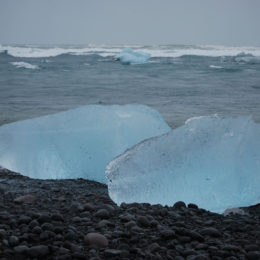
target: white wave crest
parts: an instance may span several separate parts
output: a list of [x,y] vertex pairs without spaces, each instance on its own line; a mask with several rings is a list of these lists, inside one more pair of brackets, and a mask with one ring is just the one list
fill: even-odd
[[5,51],[10,55],[15,57],[30,58],[42,58],[53,57],[64,54],[81,55],[86,55],[97,54],[104,57],[110,56],[114,56],[115,55],[121,51],[121,49],[113,48],[97,48],[91,47],[81,48],[77,47],[73,48],[49,47],[48,48],[44,47],[26,46],[18,46],[20,47],[14,46],[1,46],[0,44],[0,52],[5,52]]
[[160,46],[160,48],[155,47],[147,48],[142,48],[141,50],[143,51],[151,54],[151,57],[164,57],[175,58],[187,55],[202,56],[214,57],[229,56],[236,56],[242,53],[250,53],[252,57],[253,56],[260,56],[260,47],[239,47],[217,46],[183,46],[179,46],[174,45],[170,46]]
[[213,69],[223,69],[223,67],[221,66],[213,65],[208,66]]
[[12,62],[10,63],[18,68],[34,69],[36,69],[40,68],[36,65],[31,64],[26,62]]
[[89,55],[94,54],[99,55],[103,57],[115,56],[121,52],[123,48],[127,47],[131,48],[135,51],[142,51],[150,54],[154,58],[158,57],[175,58],[180,57],[185,55],[208,56],[212,57],[231,56],[236,56],[242,53],[248,53],[255,57],[260,56],[260,47],[239,47],[199,45],[194,45],[190,46],[184,45],[170,45],[148,46],[126,45],[100,45],[72,46],[52,46],[54,47],[23,45],[25,46],[4,46],[0,45],[0,52],[6,52],[10,55],[16,57],[39,58],[54,57],[62,54],[81,55]]

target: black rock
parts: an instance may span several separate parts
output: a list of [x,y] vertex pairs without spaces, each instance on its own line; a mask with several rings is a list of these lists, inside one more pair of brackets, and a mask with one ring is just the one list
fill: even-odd
[[251,251],[246,254],[246,258],[249,260],[259,260],[260,258],[260,251]]
[[41,214],[38,219],[39,223],[41,223],[41,224],[46,222],[50,222],[51,220],[51,216],[50,218],[49,214]]
[[201,234],[203,235],[207,235],[213,237],[219,237],[221,236],[221,232],[216,229],[217,228],[210,227],[209,228],[205,228],[201,230]]
[[35,226],[32,230],[33,233],[40,234],[42,231],[41,227],[37,226]]
[[3,238],[7,236],[7,234],[6,230],[2,229],[0,229],[0,238]]
[[22,223],[26,224],[30,223],[32,219],[31,218],[31,217],[23,215],[19,217],[18,221],[20,224],[24,224]]
[[178,210],[184,208],[186,208],[186,204],[182,201],[180,201],[176,202],[173,206],[173,208]]
[[121,250],[111,249],[107,249],[104,251],[104,255],[107,257],[111,257],[118,256],[123,252]]
[[56,213],[57,214],[53,214],[51,218],[54,220],[58,221],[62,221],[63,222],[64,221],[64,217],[60,214]]
[[160,250],[160,247],[158,243],[151,243],[153,244],[149,245],[148,250],[153,253]]
[[97,211],[94,216],[100,218],[105,219],[109,218],[110,214],[108,210],[106,209],[101,209]]
[[71,241],[75,240],[77,236],[76,236],[75,232],[74,232],[70,230],[71,231],[69,231],[64,235],[64,239],[67,240]]
[[39,222],[37,220],[33,220],[29,223],[29,227],[32,229],[37,226],[39,226]]
[[136,220],[137,224],[142,227],[149,227],[150,225],[150,223],[148,219],[144,216],[138,216]]
[[84,209],[83,205],[81,205],[81,204],[77,202],[73,202],[70,207],[69,210],[69,211],[73,213],[77,213],[85,210]]
[[36,245],[38,246],[34,246],[28,249],[27,251],[28,255],[30,255],[32,257],[40,257],[48,255],[49,251],[49,250],[48,246],[42,245]]
[[10,236],[8,241],[9,245],[13,247],[18,245],[19,243],[19,238],[15,236]]
[[170,230],[161,230],[159,233],[160,237],[163,239],[170,239],[174,237],[175,237],[175,233],[174,231],[169,229]]
[[194,257],[190,259],[193,260],[209,260],[211,259],[207,256],[203,255],[196,255],[198,256],[194,256]]
[[203,242],[204,241],[204,237],[197,232],[195,231],[191,231],[190,230],[189,235],[191,238],[200,242]]
[[22,245],[14,247],[14,252],[20,254],[26,254],[28,250],[28,247],[24,245]]
[[72,254],[72,257],[73,259],[86,260],[86,255],[85,257],[84,253],[76,252]]
[[[198,209],[198,206],[196,204],[190,203],[188,204],[188,208]],[[204,257],[203,255],[202,257]]]
[[54,226],[50,223],[45,223],[41,225],[42,230],[46,230],[53,231],[54,230]]
[[245,248],[246,251],[256,251],[260,250],[260,246],[249,244],[251,245],[246,245]]

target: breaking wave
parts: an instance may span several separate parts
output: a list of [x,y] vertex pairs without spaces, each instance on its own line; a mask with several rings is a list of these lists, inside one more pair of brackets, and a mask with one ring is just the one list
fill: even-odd
[[223,67],[221,66],[213,65],[208,66],[213,69],[223,69]]
[[109,45],[97,45],[75,46],[51,46],[53,47],[27,45],[19,46],[6,46],[0,45],[0,52],[5,52],[10,55],[15,57],[32,58],[40,58],[53,57],[64,54],[79,55],[90,55],[95,54],[99,55],[103,57],[114,56],[120,53],[124,47],[129,47],[136,51],[142,51],[150,54],[154,58],[165,58],[174,58],[183,56],[187,55],[204,56],[214,57],[229,56],[236,56],[242,53],[246,53],[255,57],[260,57],[260,47],[236,47],[220,46],[198,45],[170,45],[148,46],[140,46],[132,45],[134,46],[118,45],[111,46]]
[[40,68],[36,65],[31,64],[26,62],[12,62],[10,63],[18,68],[34,69],[38,69]]

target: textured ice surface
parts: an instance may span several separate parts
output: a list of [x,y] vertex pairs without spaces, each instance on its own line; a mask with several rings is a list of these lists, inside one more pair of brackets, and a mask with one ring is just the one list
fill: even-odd
[[235,118],[201,117],[188,120],[183,126],[173,130],[167,134],[144,141],[117,158],[108,165],[106,172],[108,179],[110,197],[118,204],[125,202],[145,202],[172,205],[177,201],[183,201],[187,203],[196,203],[201,207],[216,212],[220,212],[226,209],[253,204],[260,202],[260,125],[253,122],[251,118],[245,117]]
[[151,54],[140,51],[133,51],[133,50],[129,48],[124,48],[117,56],[116,54],[116,58],[119,58],[122,63],[146,63],[149,59]]
[[162,118],[158,112],[148,107],[140,105],[110,106],[104,106],[90,105],[52,115],[45,116],[29,120],[21,121],[1,126],[0,129],[0,165],[11,170],[19,172],[30,177],[47,179],[48,178],[74,178],[81,177],[102,182],[106,182],[105,175],[105,168],[107,163],[130,147],[147,138],[168,132],[170,128]]

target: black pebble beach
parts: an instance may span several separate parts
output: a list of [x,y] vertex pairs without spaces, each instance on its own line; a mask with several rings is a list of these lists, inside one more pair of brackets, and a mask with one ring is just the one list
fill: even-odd
[[227,216],[213,213],[199,208],[193,204],[186,205],[181,201],[170,207],[164,207],[160,205],[152,205],[144,203],[123,204],[119,207],[109,198],[106,185],[82,179],[64,180],[44,180],[32,179],[4,169],[0,169],[0,259],[58,259],[89,259],[93,260],[106,259],[116,259],[120,260],[135,259],[150,259],[203,260],[212,259],[216,260],[227,259],[232,260],[239,259],[260,260],[260,205],[244,208],[245,215],[231,214]]

